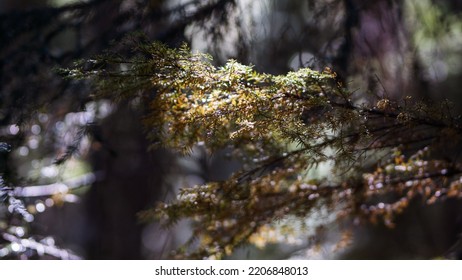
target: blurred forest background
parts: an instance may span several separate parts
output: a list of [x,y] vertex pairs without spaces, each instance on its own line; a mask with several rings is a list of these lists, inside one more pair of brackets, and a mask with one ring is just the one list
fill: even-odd
[[[153,41],[160,41],[175,48],[185,41],[194,49],[211,54],[218,66],[231,57],[244,64],[252,64],[260,72],[282,74],[304,67],[320,70],[330,66],[351,91],[357,91],[364,102],[376,96],[395,99],[407,96],[430,101],[451,100],[458,111],[462,109],[460,90],[462,74],[462,0],[380,0],[376,1],[354,0],[257,0],[92,0],[84,1],[62,0],[2,0],[0,5],[0,164],[2,201],[0,205],[0,258],[15,259],[155,259],[168,258],[171,251],[185,241],[191,233],[187,221],[167,230],[162,229],[155,223],[140,223],[136,213],[155,205],[156,201],[174,198],[179,188],[226,178],[239,167],[239,163],[227,160],[223,153],[209,157],[199,148],[188,157],[181,157],[167,150],[150,150],[140,121],[144,104],[115,104],[108,100],[93,100],[89,82],[63,79],[55,69],[71,67],[76,60],[89,59],[112,47],[122,54],[131,51],[118,43],[129,34],[140,32]],[[352,244],[341,250],[335,250],[334,231],[319,232],[316,242],[293,243],[274,237],[274,243],[259,247],[249,245],[234,253],[233,258],[367,258],[461,258],[462,209],[460,201],[450,200],[429,206],[417,202],[398,218],[396,228],[390,229],[380,225],[355,227]]]

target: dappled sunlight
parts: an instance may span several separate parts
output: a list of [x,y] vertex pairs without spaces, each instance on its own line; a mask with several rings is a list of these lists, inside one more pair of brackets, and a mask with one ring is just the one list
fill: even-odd
[[326,1],[268,0],[141,1],[5,0],[0,4],[1,26],[0,66],[2,70],[0,102],[0,259],[162,258],[201,259],[261,258],[306,259],[365,258],[460,258],[460,244],[462,183],[461,141],[462,131],[460,84],[462,73],[462,9],[459,3],[448,1]]

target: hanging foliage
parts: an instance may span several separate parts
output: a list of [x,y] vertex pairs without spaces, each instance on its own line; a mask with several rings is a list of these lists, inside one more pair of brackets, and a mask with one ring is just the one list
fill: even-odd
[[[148,43],[138,40],[133,43],[133,55],[107,54],[94,59],[77,63],[75,68],[62,71],[70,78],[90,78],[95,84],[95,99],[110,99],[119,102],[141,102],[149,107],[143,120],[149,138],[155,147],[166,147],[186,155],[197,145],[204,146],[210,154],[223,149],[230,149],[233,156],[242,163],[242,169],[226,180],[182,189],[175,200],[160,203],[156,208],[140,213],[143,219],[159,218],[167,227],[186,217],[194,222],[194,238],[176,253],[178,258],[222,258],[232,253],[236,247],[249,243],[259,246],[277,240],[271,233],[276,222],[283,224],[288,219],[297,220],[299,228],[309,227],[304,221],[311,215],[321,212],[336,216],[334,220],[382,223],[394,227],[394,216],[405,209],[413,198],[420,197],[430,204],[442,199],[461,197],[462,168],[454,155],[443,156],[442,150],[450,151],[448,140],[456,147],[461,134],[459,118],[452,115],[449,102],[433,106],[407,97],[402,100],[377,99],[374,104],[358,103],[356,96],[344,88],[334,72],[328,68],[321,72],[305,68],[282,75],[258,74],[253,68],[231,60],[221,67],[214,67],[211,56],[193,52],[185,45],[178,49],[172,49],[160,43]],[[332,167],[330,178],[313,177],[309,171],[324,163]],[[339,243],[347,244],[352,232],[346,230]],[[282,228],[286,235],[293,231],[287,223]]]

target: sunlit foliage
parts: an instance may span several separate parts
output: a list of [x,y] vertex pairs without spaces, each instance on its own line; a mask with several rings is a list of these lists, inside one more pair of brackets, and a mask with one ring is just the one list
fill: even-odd
[[[90,61],[79,62],[74,69],[63,70],[69,78],[91,78],[95,86],[94,98],[147,104],[147,111],[143,120],[147,134],[154,147],[166,147],[187,155],[196,145],[204,146],[210,154],[223,149],[232,150],[231,155],[242,162],[242,168],[226,180],[182,189],[175,200],[160,203],[156,208],[140,214],[143,219],[159,218],[167,226],[187,217],[193,221],[194,233],[190,241],[177,251],[175,258],[223,258],[230,254],[239,246],[251,243],[259,246],[279,240],[272,232],[279,223],[278,232],[289,236],[293,230],[287,219],[297,220],[300,227],[308,227],[304,219],[318,213],[325,213],[335,218],[325,219],[324,223],[335,221],[348,225],[365,222],[382,223],[393,228],[395,215],[403,211],[412,199],[419,197],[429,204],[443,199],[461,196],[462,168],[453,154],[445,155],[442,151],[451,151],[448,140],[460,139],[461,131],[459,117],[452,114],[450,101],[437,105],[414,100],[410,96],[398,101],[380,97],[374,104],[355,104],[353,93],[347,91],[330,68],[318,72],[306,68],[280,76],[258,73],[250,67],[231,60],[221,67],[216,67],[208,55],[193,53],[185,46],[174,50],[161,44],[135,41],[132,55],[107,54]],[[332,166],[329,178],[314,176],[309,172],[323,164]],[[338,246],[347,246],[351,237],[351,232],[346,227]],[[321,227],[322,223],[311,226]]]

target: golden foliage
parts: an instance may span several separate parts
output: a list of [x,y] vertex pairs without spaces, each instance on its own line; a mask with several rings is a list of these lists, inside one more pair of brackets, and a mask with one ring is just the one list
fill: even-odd
[[[236,247],[251,242],[259,246],[276,241],[271,224],[289,217],[304,219],[316,211],[325,210],[344,220],[360,219],[373,222],[381,220],[390,227],[394,227],[394,216],[404,210],[412,199],[420,197],[430,204],[447,197],[460,197],[462,168],[453,161],[436,159],[431,149],[437,151],[443,137],[459,138],[461,134],[457,121],[443,106],[430,106],[423,102],[413,102],[409,99],[395,101],[380,99],[372,106],[355,104],[350,93],[343,88],[330,68],[320,72],[305,68],[279,76],[257,73],[253,68],[231,60],[221,67],[213,66],[210,56],[191,52],[185,45],[178,49],[171,49],[162,44],[135,42],[133,56],[106,55],[89,62],[80,62],[75,69],[64,71],[72,78],[92,78],[95,83],[95,97],[127,102],[141,99],[143,104],[148,104],[143,122],[153,145],[166,147],[186,154],[196,145],[204,145],[210,153],[227,147],[243,164],[243,169],[224,181],[182,189],[175,201],[160,204],[156,209],[146,211],[140,215],[146,219],[154,217],[169,225],[183,218],[195,220],[194,236],[200,240],[199,248],[191,249],[194,238],[176,253],[179,258],[221,258],[232,253]],[[323,163],[333,165],[330,178],[313,178],[308,171]],[[348,229],[340,240],[339,248],[347,245],[353,237]],[[391,159],[384,164],[382,158]]]

